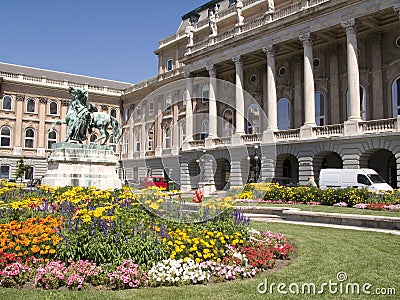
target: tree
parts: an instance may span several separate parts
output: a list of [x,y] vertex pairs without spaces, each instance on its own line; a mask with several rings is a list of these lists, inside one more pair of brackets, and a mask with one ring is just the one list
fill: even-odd
[[30,167],[27,165],[25,165],[24,160],[24,158],[20,158],[17,162],[16,169],[16,181],[17,181],[19,177],[21,182],[22,182],[23,177],[25,173],[25,171]]

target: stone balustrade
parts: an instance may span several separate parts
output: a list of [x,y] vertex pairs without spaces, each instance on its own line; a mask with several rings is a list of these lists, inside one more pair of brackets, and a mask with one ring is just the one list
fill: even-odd
[[277,142],[282,141],[299,140],[300,138],[300,129],[289,129],[287,130],[283,130],[274,132],[275,138]]
[[359,123],[360,128],[360,132],[363,134],[379,133],[386,132],[393,132],[397,130],[398,126],[398,120],[394,118],[390,118],[392,119],[382,119],[378,120],[364,121]]
[[343,136],[344,134],[344,125],[342,124],[337,124],[333,125],[329,125],[314,127],[313,130],[313,134],[317,137],[324,137],[339,136]]

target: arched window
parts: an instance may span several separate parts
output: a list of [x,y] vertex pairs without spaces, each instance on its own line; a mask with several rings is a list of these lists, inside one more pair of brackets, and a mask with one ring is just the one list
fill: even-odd
[[200,139],[202,140],[208,137],[209,133],[209,123],[208,119],[204,119],[206,120],[203,120],[201,126]]
[[282,98],[278,100],[277,107],[277,116],[278,120],[277,121],[279,130],[286,130],[290,128],[291,127],[290,112],[290,104],[289,100],[285,98]]
[[9,179],[10,177],[10,166],[8,165],[1,165],[0,168],[0,179]]
[[170,149],[171,147],[171,138],[172,128],[168,127],[164,128],[164,149]]
[[58,115],[58,103],[56,101],[52,101],[49,106],[49,114],[52,115]]
[[233,122],[233,113],[232,109],[228,108],[227,110],[226,108],[222,115],[222,136],[224,137],[228,137],[232,136],[234,131]]
[[250,105],[247,111],[247,132],[248,134],[252,134],[259,133],[260,131],[260,107],[258,104],[254,103]]
[[10,127],[6,126],[3,126],[2,128],[1,126],[0,133],[1,147],[10,147],[11,145],[11,131]]
[[117,110],[114,108],[110,110],[110,114],[112,117],[117,118]]
[[50,149],[51,149],[53,144],[57,143],[57,133],[54,129],[53,131],[49,131],[48,133],[47,142],[47,148]]
[[154,131],[152,127],[148,132],[148,146],[147,150],[149,151],[153,151],[154,147]]
[[[360,85],[359,89],[360,97],[360,113],[361,119],[365,121],[368,120],[367,109],[367,99],[366,90],[364,86]],[[350,115],[349,96],[349,92],[347,89],[346,96],[346,118],[348,119]]]
[[136,119],[139,119],[140,118],[142,113],[141,112],[141,105],[138,105],[135,110],[135,115]]
[[25,140],[24,147],[27,148],[34,148],[35,136],[35,131],[31,128],[27,128],[25,131]]
[[149,116],[153,116],[154,114],[154,102],[152,101],[151,100],[148,104],[148,114]]
[[315,97],[315,121],[318,126],[322,126],[326,124],[325,119],[325,98],[323,94],[321,92],[317,91],[316,90]]
[[31,113],[35,113],[36,111],[36,101],[34,99],[30,98],[29,97],[26,103],[26,112]]
[[207,103],[209,100],[209,87],[207,84],[203,86],[202,91],[202,103]]
[[12,97],[8,95],[5,95],[2,100],[2,109],[5,110],[12,110]]
[[393,113],[393,117],[396,118],[399,114],[400,116],[400,77],[396,78],[398,79],[395,79],[392,85],[392,101]]

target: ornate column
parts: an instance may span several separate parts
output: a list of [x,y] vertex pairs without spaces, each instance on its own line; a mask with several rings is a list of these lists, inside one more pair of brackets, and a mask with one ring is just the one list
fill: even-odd
[[342,27],[346,30],[347,40],[347,58],[348,80],[348,88],[349,114],[348,121],[361,121],[360,112],[360,102],[359,79],[359,71],[357,55],[357,39],[356,32],[357,26],[354,18],[341,23]]
[[267,106],[268,128],[270,130],[278,130],[277,123],[277,105],[276,82],[276,77],[275,56],[278,48],[274,45],[269,45],[263,48],[263,52],[267,55]]
[[311,33],[306,33],[298,37],[303,44],[304,50],[304,105],[305,121],[304,126],[316,126],[315,119],[315,92],[314,88],[313,65],[312,67],[313,60],[313,56],[312,47],[313,43]]
[[240,55],[233,58],[232,59],[235,64],[235,72],[236,70],[235,79],[235,92],[236,98],[235,96],[236,114],[236,128],[235,133],[238,134],[243,134],[245,133],[244,122],[245,104],[244,106],[243,81],[243,61],[241,56]]
[[22,155],[23,142],[23,138],[24,134],[23,135],[22,119],[25,107],[25,97],[26,96],[18,94],[20,95],[16,95],[16,105],[15,110],[16,118],[17,122],[15,122],[15,128],[13,128],[13,137],[12,137],[14,141],[13,146],[13,154],[16,155]]
[[163,143],[162,139],[163,135],[162,124],[162,107],[163,95],[158,95],[156,99],[157,99],[157,113],[155,121],[155,132],[156,140],[155,138],[156,145],[155,156],[157,157],[161,157],[162,153]]
[[382,39],[382,33],[379,32],[371,37],[372,44],[371,48],[372,66],[372,87],[373,97],[374,101],[372,101],[373,109],[373,114],[371,119],[384,119],[384,107],[382,101],[379,101],[379,99],[383,99],[383,85],[382,62],[382,51],[381,47]]
[[217,73],[215,64],[211,64],[206,67],[206,68],[209,73],[210,78],[209,91],[209,138],[213,138],[217,137],[217,115],[216,94],[216,90],[217,86],[216,77]]
[[185,98],[186,106],[186,116],[185,120],[186,136],[186,140],[188,141],[192,141],[193,139],[193,109],[191,97],[192,97],[193,85],[193,80],[190,73],[187,69],[185,69],[184,74],[184,75],[186,82]]
[[46,112],[47,104],[48,102],[46,98],[41,98],[39,99],[38,110],[38,115],[39,121],[37,145],[36,147],[37,149],[37,155],[40,156],[45,156],[45,150],[47,146],[46,144],[48,135],[48,133],[46,129],[45,121],[46,117]]

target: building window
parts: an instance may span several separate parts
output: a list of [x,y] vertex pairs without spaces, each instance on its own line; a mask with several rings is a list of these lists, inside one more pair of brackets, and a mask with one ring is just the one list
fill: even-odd
[[172,107],[172,98],[170,95],[166,97],[165,102],[165,112],[170,112]]
[[10,177],[10,166],[8,165],[1,165],[0,168],[0,179],[9,179]]
[[202,89],[202,103],[207,103],[209,100],[209,87],[208,85],[204,85]]
[[255,84],[256,83],[258,78],[257,77],[255,74],[252,74],[249,78],[249,83],[251,84]]
[[249,106],[249,107],[247,111],[247,133],[249,134],[253,134],[260,133],[260,107],[258,104],[254,103]]
[[326,124],[325,121],[325,98],[323,94],[321,92],[317,91],[315,94],[315,121],[318,126],[322,126]]
[[166,71],[172,71],[173,67],[173,61],[171,58],[167,60],[166,63]]
[[49,115],[58,115],[58,106],[57,102],[53,101],[52,101],[49,106]]
[[129,148],[129,135],[127,132],[123,137],[123,142],[122,153],[124,154],[128,154]]
[[137,132],[135,135],[135,152],[140,152],[141,136],[140,132]]
[[148,112],[149,116],[153,116],[154,114],[154,102],[152,101],[151,100],[148,104]]
[[204,119],[206,120],[203,120],[201,126],[200,139],[203,140],[208,137],[209,133],[209,123],[208,119]]
[[142,113],[141,112],[141,105],[138,105],[135,110],[135,115],[136,119],[139,119],[140,118]]
[[148,151],[153,151],[154,147],[154,130],[152,129],[151,128],[148,132]]
[[25,170],[24,179],[27,180],[32,180],[34,177],[34,167],[32,166],[27,166],[27,169]]
[[392,97],[393,113],[393,117],[395,118],[400,115],[400,77],[396,78],[398,79],[395,79],[392,85]]
[[11,111],[12,109],[12,97],[8,95],[5,95],[2,100],[2,108],[3,110],[7,110]]
[[[364,86],[360,85],[360,91],[359,89],[360,97],[360,113],[361,119],[365,121],[368,120],[367,111],[367,107],[366,90]],[[349,92],[347,89],[346,96],[346,115],[347,119],[348,119],[350,115],[349,98]]]
[[1,148],[2,147],[10,147],[11,145],[11,131],[10,127],[6,126],[3,126],[0,131]]
[[52,149],[52,145],[56,143],[57,143],[57,132],[53,130],[54,131],[49,131],[48,134],[47,143],[47,147],[48,149]]
[[34,148],[35,135],[35,131],[31,128],[27,128],[25,131],[25,140],[24,147],[27,148]]
[[234,131],[233,122],[233,113],[232,109],[227,109],[223,112],[222,119],[222,136],[224,137],[228,137],[232,136]]
[[110,110],[110,114],[113,118],[117,118],[117,110],[114,108]]
[[320,59],[319,58],[315,58],[313,61],[313,68],[316,69],[320,66]]
[[36,101],[34,99],[30,98],[27,100],[26,107],[26,112],[31,113],[35,113],[36,111]]
[[278,75],[282,77],[286,75],[286,68],[285,67],[281,67],[280,69],[279,67],[278,74]]
[[290,116],[290,104],[289,100],[285,98],[282,98],[278,100],[277,107],[277,116],[278,120],[277,121],[278,129],[281,130],[286,130],[290,128],[291,127]]
[[129,108],[125,107],[127,108],[124,108],[123,112],[123,116],[124,122],[128,122],[130,113],[129,110]]
[[164,149],[170,149],[171,147],[171,140],[172,128],[168,127],[164,129]]

